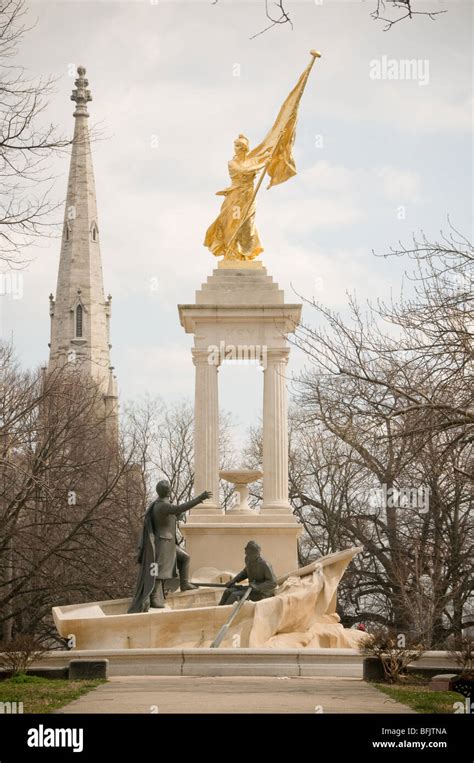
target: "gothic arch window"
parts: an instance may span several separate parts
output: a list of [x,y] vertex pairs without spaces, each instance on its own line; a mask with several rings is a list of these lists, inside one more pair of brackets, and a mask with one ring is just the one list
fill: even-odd
[[79,338],[83,336],[83,308],[81,304],[78,304],[76,308],[75,319],[75,336]]
[[98,240],[98,236],[99,234],[97,224],[93,221],[91,228],[91,237],[93,242],[99,241]]

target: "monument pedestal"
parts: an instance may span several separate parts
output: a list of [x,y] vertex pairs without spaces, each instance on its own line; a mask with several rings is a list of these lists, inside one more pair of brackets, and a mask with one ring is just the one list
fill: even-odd
[[[195,367],[195,421],[194,442],[195,464],[195,494],[210,489],[214,497],[192,511],[188,521],[182,528],[187,550],[191,557],[191,575],[204,566],[236,572],[244,567],[244,547],[249,540],[255,540],[262,547],[262,556],[271,563],[278,576],[298,567],[297,540],[302,528],[292,514],[288,499],[288,438],[286,368],[290,351],[286,337],[296,329],[301,315],[301,304],[285,303],[284,294],[259,261],[241,262],[224,260],[196,293],[195,304],[179,305],[180,321],[186,332],[194,335],[193,360]],[[228,512],[225,516],[219,507],[219,461],[218,444],[219,422],[218,397],[218,369],[223,360],[252,360],[261,364],[264,372],[263,400],[263,500],[260,513]]]
[[239,572],[244,566],[244,550],[248,541],[254,540],[261,546],[263,558],[270,562],[277,577],[298,568],[297,539],[303,530],[292,514],[263,515],[259,514],[236,517],[231,514],[221,514],[218,518],[214,514],[194,516],[192,511],[187,523],[180,527],[186,541],[186,549],[191,557],[190,573],[192,578],[199,569],[205,567],[214,567],[222,571]]

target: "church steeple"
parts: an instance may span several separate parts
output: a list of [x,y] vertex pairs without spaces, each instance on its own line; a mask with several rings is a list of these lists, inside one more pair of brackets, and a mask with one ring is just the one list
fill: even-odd
[[[100,234],[88,123],[88,104],[92,99],[85,74],[86,68],[79,66],[71,99],[77,104],[74,112],[75,124],[63,227],[56,296],[50,295],[51,336],[49,364],[50,368],[69,362],[80,362],[83,368],[97,380],[107,398],[111,403],[109,326],[111,311],[111,297],[105,298],[104,294],[100,245]],[[115,387],[111,395],[116,396]]]

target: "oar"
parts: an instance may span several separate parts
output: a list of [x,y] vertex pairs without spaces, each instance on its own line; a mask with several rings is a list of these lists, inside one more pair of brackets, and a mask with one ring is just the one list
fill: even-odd
[[[285,574],[281,576],[276,579],[276,583],[277,587],[281,586],[289,577],[299,577],[308,574],[314,570],[318,563],[318,560],[306,566],[290,572]],[[223,588],[229,588],[228,584],[208,582],[202,582],[190,581],[194,585],[200,587]]]
[[211,648],[215,648],[219,647],[222,642],[227,634],[230,627],[235,618],[252,591],[252,587],[249,586],[240,600],[236,603],[228,620],[221,628],[213,642],[210,644]]
[[211,587],[222,588],[226,588],[230,587],[227,584],[217,583],[199,582],[191,581],[192,584],[199,587]]

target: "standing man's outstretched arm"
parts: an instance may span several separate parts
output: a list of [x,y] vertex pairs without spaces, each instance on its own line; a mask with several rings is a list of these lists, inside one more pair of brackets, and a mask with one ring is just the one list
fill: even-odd
[[212,497],[212,492],[208,491],[205,491],[195,498],[189,501],[182,504],[176,506],[168,505],[165,510],[167,514],[173,514],[177,516],[182,513],[186,512],[211,497]]

